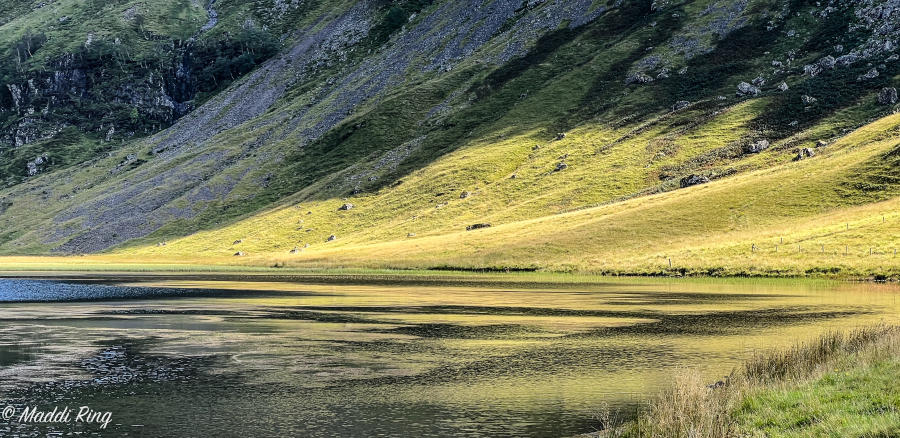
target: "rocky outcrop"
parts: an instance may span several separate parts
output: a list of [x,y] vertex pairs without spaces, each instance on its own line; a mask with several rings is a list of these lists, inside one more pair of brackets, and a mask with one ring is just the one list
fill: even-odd
[[762,139],[751,143],[747,145],[745,149],[747,153],[759,153],[769,148],[770,144],[768,140]]
[[760,89],[758,87],[754,86],[749,83],[745,82],[740,82],[737,87],[736,95],[740,97],[749,97],[756,96],[760,93]]
[[893,105],[897,103],[898,99],[898,90],[894,87],[885,87],[880,90],[877,97],[877,102],[881,105]]
[[46,153],[26,163],[27,175],[30,176],[34,176],[43,171],[50,165],[50,159]]
[[802,148],[794,158],[794,161],[798,161],[815,156],[815,152],[813,149],[809,148]]
[[680,179],[680,187],[685,188],[697,185],[709,183],[710,179],[708,177],[700,175],[693,175],[693,174]]

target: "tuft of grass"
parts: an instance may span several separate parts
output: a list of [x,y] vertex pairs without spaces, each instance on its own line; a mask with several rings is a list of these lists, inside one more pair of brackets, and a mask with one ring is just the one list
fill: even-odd
[[673,386],[658,397],[632,422],[618,427],[610,427],[601,435],[612,437],[664,437],[717,438],[763,436],[890,436],[900,430],[900,383],[896,378],[900,365],[900,328],[893,326],[875,326],[855,330],[848,333],[836,332],[827,333],[812,341],[789,348],[760,354],[733,371],[725,380],[709,386],[698,373],[684,371],[676,376]]

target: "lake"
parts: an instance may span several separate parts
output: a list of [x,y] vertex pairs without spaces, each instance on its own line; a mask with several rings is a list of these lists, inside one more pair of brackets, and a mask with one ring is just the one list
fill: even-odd
[[675,372],[689,367],[716,381],[755,352],[793,344],[829,330],[900,322],[900,289],[897,285],[793,280],[635,279],[593,278],[559,282],[555,276],[482,275],[409,278],[236,275],[83,275],[56,278],[0,278],[0,389],[5,405],[23,407],[85,406],[112,413],[112,420],[104,431],[95,424],[28,424],[0,420],[0,435],[42,436],[56,432],[106,436],[268,436],[563,437],[597,430],[596,413],[607,406],[624,418],[668,384]]

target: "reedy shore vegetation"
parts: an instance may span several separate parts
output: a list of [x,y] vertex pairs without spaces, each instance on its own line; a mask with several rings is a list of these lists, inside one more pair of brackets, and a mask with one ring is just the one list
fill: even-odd
[[625,424],[609,424],[617,417],[608,411],[600,415],[601,421],[607,422],[605,431],[598,434],[603,437],[673,437],[709,438],[744,437],[892,437],[900,435],[900,339],[899,327],[886,325],[856,329],[848,333],[832,332],[806,343],[787,349],[761,353],[731,372],[729,376],[711,385],[695,372],[684,370],[677,375],[672,386],[657,397],[632,421]]

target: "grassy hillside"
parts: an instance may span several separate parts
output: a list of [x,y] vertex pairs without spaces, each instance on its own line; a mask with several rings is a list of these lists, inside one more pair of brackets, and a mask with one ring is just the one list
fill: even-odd
[[[781,164],[721,179],[704,185],[616,202],[617,191],[583,190],[590,182],[588,175],[609,172],[607,160],[569,160],[573,168],[551,173],[556,154],[573,148],[555,144],[542,165],[528,166],[516,180],[508,177],[516,171],[515,146],[489,148],[493,155],[475,146],[461,150],[408,177],[402,185],[372,195],[301,203],[274,210],[219,229],[167,242],[166,246],[153,245],[116,251],[129,255],[160,256],[228,256],[242,250],[252,262],[293,266],[346,266],[414,268],[534,268],[612,273],[669,274],[699,273],[740,275],[813,274],[897,276],[900,259],[893,255],[900,242],[900,181],[897,176],[900,116],[893,115],[872,123],[822,149],[816,157],[795,162],[785,153],[753,157],[759,161],[780,160]],[[457,175],[475,170],[493,176],[481,185],[460,185],[443,197],[449,205],[405,203],[414,193],[430,193],[446,173]],[[553,207],[583,191],[599,196],[591,201],[609,204],[525,220],[535,209]],[[615,168],[624,175],[634,174],[637,181],[647,181],[653,169],[640,164]],[[584,184],[563,184],[542,181],[580,170]],[[725,120],[740,120],[739,113],[754,106],[748,102],[726,112]],[[466,224],[491,221],[496,225],[487,230],[465,231]],[[492,157],[494,165],[470,163],[460,157]],[[536,190],[519,203],[513,197],[523,187]],[[578,131],[559,143],[580,144]],[[343,202],[355,204],[351,211],[338,211]],[[459,199],[461,190],[471,190],[469,198]],[[294,246],[302,249],[298,254],[287,254]],[[647,139],[635,141],[637,145],[647,145]],[[519,160],[530,162],[527,152]],[[332,233],[337,240],[325,242]]]
[[[802,2],[699,0],[667,3],[633,2],[491,3],[491,8],[471,8],[459,2],[406,1],[397,3],[313,2],[272,19],[263,4],[216,3],[222,24],[201,38],[216,39],[250,19],[265,22],[269,32],[287,35],[278,54],[207,101],[168,130],[106,149],[110,155],[35,177],[0,192],[0,254],[108,252],[134,257],[221,258],[229,263],[266,265],[579,270],[610,273],[894,275],[892,223],[886,217],[883,229],[873,225],[896,199],[896,161],[891,154],[895,104],[878,97],[895,84],[900,65],[872,15],[875,5]],[[465,232],[467,225],[490,223],[491,229]],[[683,188],[688,180],[711,183]],[[794,162],[798,154],[816,155]]]

